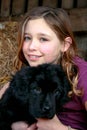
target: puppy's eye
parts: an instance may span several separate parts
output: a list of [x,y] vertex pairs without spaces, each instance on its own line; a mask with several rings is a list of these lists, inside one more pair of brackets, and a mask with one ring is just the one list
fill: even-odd
[[40,87],[37,87],[33,89],[32,92],[34,92],[34,94],[40,94],[42,92]]
[[57,90],[54,92],[56,98],[59,98],[61,94],[61,92]]
[[38,87],[35,89],[39,92],[41,92],[41,88],[39,87]]

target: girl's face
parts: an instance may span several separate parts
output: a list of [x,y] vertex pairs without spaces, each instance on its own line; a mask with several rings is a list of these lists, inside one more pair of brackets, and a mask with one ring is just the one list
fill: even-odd
[[30,66],[36,66],[40,64],[47,63],[51,63],[55,64],[57,63],[59,58],[60,58],[60,54],[63,49],[64,44],[61,43],[61,42],[54,32],[48,25],[43,18],[41,18],[39,19],[31,20],[27,23],[24,34],[24,35],[23,52],[25,57],[28,62]]

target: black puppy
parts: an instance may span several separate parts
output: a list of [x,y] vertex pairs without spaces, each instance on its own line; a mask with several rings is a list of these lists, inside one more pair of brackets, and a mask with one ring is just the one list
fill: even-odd
[[60,108],[61,110],[62,105],[68,101],[69,101],[68,93],[70,90],[70,85],[66,75],[63,70],[61,66],[57,65],[48,64],[44,64],[36,67],[26,67],[17,72],[12,79],[9,87],[6,91],[1,100],[0,101],[0,130],[11,130],[11,125],[13,122],[20,121],[24,121],[30,124],[34,123],[36,120],[36,118],[53,118],[56,112],[57,113]]

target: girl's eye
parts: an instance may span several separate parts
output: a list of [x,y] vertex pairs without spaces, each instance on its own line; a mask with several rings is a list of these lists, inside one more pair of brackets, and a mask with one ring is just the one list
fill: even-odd
[[30,41],[31,39],[32,38],[28,36],[24,36],[24,41]]
[[44,38],[40,38],[40,41],[43,42],[48,41],[48,39]]

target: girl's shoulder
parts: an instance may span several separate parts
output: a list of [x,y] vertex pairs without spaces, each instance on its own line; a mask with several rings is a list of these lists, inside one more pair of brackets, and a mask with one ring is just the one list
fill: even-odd
[[[74,62],[75,64],[78,68],[78,70],[79,82],[83,82],[86,83],[87,79],[87,61],[86,61],[83,59],[79,57],[75,57]],[[87,86],[87,85],[86,84],[86,86]]]
[[79,88],[83,90],[82,102],[84,103],[87,102],[87,61],[85,61],[85,60],[78,57],[76,57],[74,61],[75,61],[75,63],[77,66],[79,70],[78,77],[78,83],[77,88]]
[[7,83],[1,88],[0,93],[0,98],[1,98],[3,94],[4,94],[6,90],[9,86],[10,82]]
[[75,65],[78,67],[79,71],[80,74],[85,73],[83,72],[87,73],[87,61],[86,61],[83,59],[79,57],[75,57],[74,60]]

